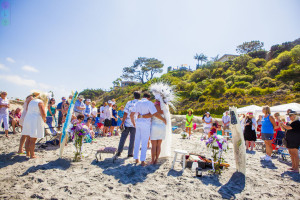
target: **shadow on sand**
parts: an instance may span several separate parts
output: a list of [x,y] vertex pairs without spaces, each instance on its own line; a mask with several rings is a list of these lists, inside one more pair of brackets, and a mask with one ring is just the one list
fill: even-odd
[[71,160],[68,160],[59,158],[59,159],[52,161],[49,162],[45,164],[41,165],[33,166],[27,169],[21,176],[24,176],[29,174],[30,173],[34,173],[39,170],[44,170],[57,169],[64,170],[68,169],[71,165]]
[[260,160],[261,164],[261,167],[264,168],[275,169],[279,169],[274,165],[275,164],[271,161]]
[[103,169],[102,173],[108,175],[116,177],[114,178],[120,181],[119,182],[119,183],[126,184],[132,184],[134,185],[138,183],[144,182],[147,178],[148,174],[151,174],[160,168],[159,167],[164,163],[160,162],[159,164],[155,165],[150,165],[143,167],[140,165],[131,164],[123,165],[126,159],[117,159],[115,163],[112,163],[111,159],[108,158],[103,161],[98,162],[94,161],[91,164],[98,166]]
[[19,155],[15,153],[11,152],[13,153],[5,154],[0,154],[0,169],[6,167],[10,165],[14,165],[15,163],[19,163],[30,160],[24,155]]
[[293,172],[289,171],[287,171],[283,173],[282,172],[281,177],[284,177],[282,178],[289,176],[290,178],[290,180],[292,180],[296,182],[300,183],[300,174],[298,173]]
[[245,176],[243,173],[239,172],[235,172],[227,183],[220,188],[218,192],[222,195],[222,198],[227,199],[234,199],[236,198],[235,195],[240,193],[244,190],[245,186]]

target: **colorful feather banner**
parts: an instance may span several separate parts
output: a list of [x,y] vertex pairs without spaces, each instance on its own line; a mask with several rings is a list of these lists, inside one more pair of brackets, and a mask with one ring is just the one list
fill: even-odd
[[63,128],[60,144],[60,159],[62,156],[63,150],[68,137],[67,138],[68,134],[67,131],[70,125],[73,112],[74,108],[75,101],[77,100],[78,93],[76,90],[75,94],[74,94],[69,106],[68,112],[66,118]]

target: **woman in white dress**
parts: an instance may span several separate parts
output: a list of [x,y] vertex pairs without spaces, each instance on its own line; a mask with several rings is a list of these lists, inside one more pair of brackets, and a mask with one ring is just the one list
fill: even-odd
[[40,94],[40,95],[36,97],[36,99],[31,100],[29,104],[28,103],[28,107],[26,115],[24,119],[23,126],[22,135],[26,135],[30,137],[25,143],[26,155],[31,158],[36,158],[34,151],[35,147],[35,143],[38,138],[43,138],[44,136],[44,122],[46,122],[46,117],[45,106],[43,106],[47,104],[47,95],[45,94]]
[[[24,120],[27,112],[28,106],[28,105],[30,102],[34,97],[34,96],[38,96],[39,94],[40,93],[36,94],[37,95],[32,94],[28,96],[27,97],[24,103],[23,108],[23,113],[22,111],[21,117],[19,121],[19,124],[23,127]],[[22,131],[21,136],[19,147],[18,154],[22,154],[24,153],[23,148],[24,145],[27,138],[29,141],[29,135],[28,135]]]

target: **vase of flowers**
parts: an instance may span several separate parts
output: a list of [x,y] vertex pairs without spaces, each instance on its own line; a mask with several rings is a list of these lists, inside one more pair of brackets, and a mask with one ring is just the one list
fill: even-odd
[[71,133],[72,139],[74,142],[75,151],[74,160],[72,161],[76,162],[80,161],[82,157],[82,151],[83,141],[84,137],[88,134],[88,127],[86,125],[79,123],[77,123],[75,122],[72,126],[70,130],[71,130]]
[[213,172],[219,174],[221,174],[221,171],[220,166],[223,161],[224,163],[224,158],[222,157],[222,153],[227,151],[228,150],[228,146],[227,142],[222,136],[218,135],[213,135],[206,141],[206,145],[208,149],[212,154],[212,162]]
[[183,139],[184,139],[189,135],[185,132],[184,132],[181,134],[182,138]]

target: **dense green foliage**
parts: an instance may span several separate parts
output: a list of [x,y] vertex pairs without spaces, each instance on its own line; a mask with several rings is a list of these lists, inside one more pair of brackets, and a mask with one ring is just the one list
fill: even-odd
[[[241,55],[231,61],[221,62],[208,62],[193,72],[182,70],[170,71],[158,78],[154,78],[144,84],[139,84],[122,88],[116,88],[109,92],[101,93],[98,97],[97,101],[99,104],[110,99],[116,98],[118,106],[123,105],[129,100],[133,98],[132,93],[137,90],[142,91],[147,91],[150,84],[157,81],[164,81],[174,85],[177,93],[179,97],[175,113],[181,114],[185,114],[188,108],[193,108],[196,114],[200,115],[207,111],[219,115],[233,105],[239,107],[252,104],[261,105],[273,105],[292,102],[300,102],[300,45],[292,46],[288,43],[289,50],[285,50],[275,54],[274,48],[268,54],[272,53],[272,59],[267,60],[265,51],[261,50],[250,51],[251,53]],[[89,94],[86,90],[80,94]]]

